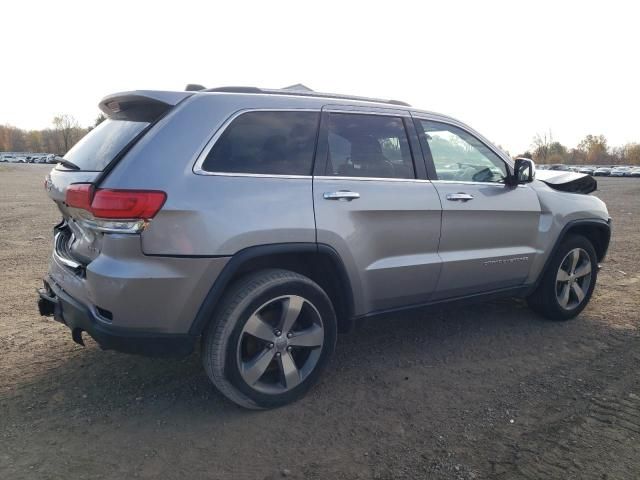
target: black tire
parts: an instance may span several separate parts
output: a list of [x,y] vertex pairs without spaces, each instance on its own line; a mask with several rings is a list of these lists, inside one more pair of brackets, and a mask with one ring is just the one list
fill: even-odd
[[[592,295],[596,283],[598,270],[597,255],[591,242],[586,238],[580,235],[569,234],[562,242],[549,263],[535,291],[527,299],[528,304],[534,311],[551,320],[562,321],[574,318],[586,307]],[[561,265],[565,265],[567,255],[577,249],[586,252],[591,269],[588,287],[584,293],[584,297],[581,301],[572,293],[575,305],[571,304],[567,308],[563,307],[558,297],[563,286],[561,282],[558,282],[557,277]],[[572,289],[570,283],[567,288]]]
[[[325,292],[309,278],[287,270],[268,269],[249,274],[235,282],[225,294],[212,320],[203,334],[202,343],[202,359],[207,374],[219,391],[236,404],[249,409],[263,409],[279,407],[295,401],[305,395],[322,373],[334,351],[337,333],[337,321],[331,301]],[[276,338],[281,343],[277,344],[266,342],[245,332],[254,313],[260,312],[260,319],[264,313],[260,308],[271,309],[269,320],[284,321],[285,309],[290,300],[282,300],[288,297],[305,300],[296,321],[308,320],[304,316],[313,317],[311,321],[320,322],[323,340],[321,346],[312,348],[314,363],[302,377],[302,368],[298,369],[300,383],[285,391],[278,391],[282,386],[277,380],[277,374],[283,375],[285,357],[291,361],[298,352],[295,347],[279,344],[295,340],[281,340],[282,334]],[[273,358],[266,373],[274,378],[273,391],[265,391],[258,386],[249,384],[241,371],[243,363],[243,349],[248,341],[264,355],[273,349],[278,358]],[[278,302],[287,302],[280,313],[274,313],[277,309]],[[285,377],[280,377],[286,390],[288,381]],[[255,382],[261,382],[263,375]],[[307,362],[312,358],[308,353]]]

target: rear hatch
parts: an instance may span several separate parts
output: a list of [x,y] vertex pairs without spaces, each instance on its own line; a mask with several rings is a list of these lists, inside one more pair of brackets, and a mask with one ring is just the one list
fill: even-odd
[[[181,101],[193,94],[192,92],[151,92],[141,91],[116,94],[107,97],[98,104],[108,118],[86,135],[63,157],[64,161],[56,166],[46,177],[45,188],[49,196],[56,204],[62,214],[63,220],[55,229],[54,256],[62,263],[72,268],[82,268],[99,255],[105,230],[96,227],[91,214],[85,209],[70,205],[67,201],[68,190],[86,186],[92,196],[100,183],[134,144],[147,134],[156,122]],[[109,220],[112,224],[118,222],[112,215]]]

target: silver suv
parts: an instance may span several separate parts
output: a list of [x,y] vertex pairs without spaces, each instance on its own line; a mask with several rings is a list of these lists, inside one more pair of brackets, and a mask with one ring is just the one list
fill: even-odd
[[199,341],[204,367],[215,386],[231,400],[247,408],[268,408],[286,404],[302,396],[315,383],[334,350],[337,332],[349,331],[356,319],[456,300],[508,296],[525,297],[533,309],[550,319],[565,320],[579,315],[593,293],[598,269],[609,245],[610,221],[604,202],[589,194],[597,186],[591,176],[561,171],[536,171],[530,159],[513,159],[465,124],[446,116],[416,109],[402,102],[295,91],[230,87],[186,92],[139,91],[109,95],[99,105],[108,118],[67,153],[46,178],[45,188],[64,218],[55,228],[53,256],[39,297],[40,312],[66,324],[78,344],[85,331],[104,348],[152,355],[189,354]]

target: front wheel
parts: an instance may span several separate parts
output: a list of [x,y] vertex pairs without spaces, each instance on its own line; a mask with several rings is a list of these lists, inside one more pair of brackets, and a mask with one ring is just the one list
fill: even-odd
[[218,312],[203,336],[203,362],[208,375],[217,388],[232,401],[246,408],[258,409],[278,407],[294,401],[304,395],[318,379],[334,350],[336,339],[336,317],[330,300],[324,291],[314,282],[308,278],[293,272],[284,270],[264,270],[249,275],[237,282],[224,297]]
[[528,299],[528,303],[532,309],[546,317],[555,320],[567,320],[575,317],[587,306],[592,294],[597,280],[597,258],[595,250],[591,242],[585,237],[578,235],[569,235],[561,244],[551,260],[536,290]]

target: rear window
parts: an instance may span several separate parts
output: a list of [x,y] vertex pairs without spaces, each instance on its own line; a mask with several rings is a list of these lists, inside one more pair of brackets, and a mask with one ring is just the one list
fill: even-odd
[[287,175],[310,175],[311,171],[320,112],[278,112],[260,111],[244,113],[233,120],[216,142],[204,161],[202,166],[203,170],[211,172]]
[[102,171],[124,148],[128,144],[138,136],[149,124],[148,122],[139,122],[107,119],[80,140],[63,158],[78,166],[82,171]]

